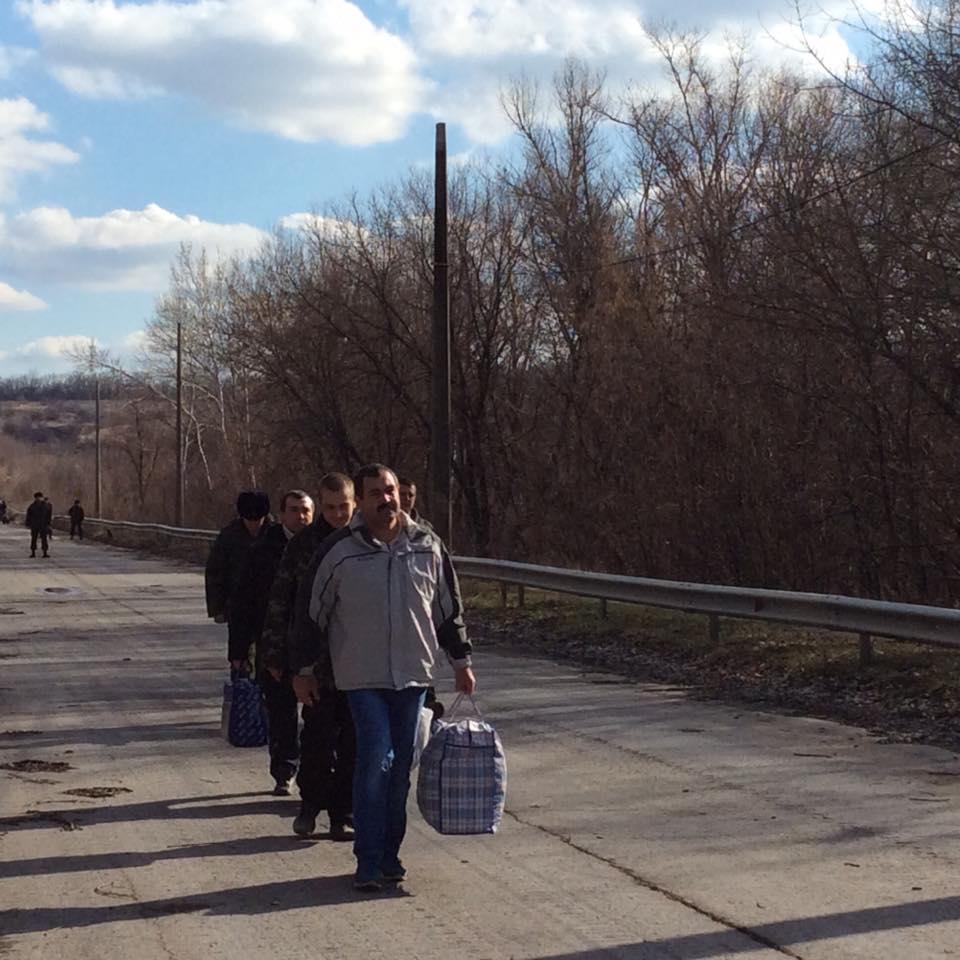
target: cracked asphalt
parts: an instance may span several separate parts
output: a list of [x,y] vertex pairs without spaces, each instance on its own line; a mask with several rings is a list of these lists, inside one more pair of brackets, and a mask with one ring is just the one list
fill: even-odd
[[[23,530],[0,527],[0,957],[104,960],[284,957],[339,960],[464,958],[470,960],[693,960],[700,958],[920,960],[959,953],[960,759],[939,748],[881,743],[858,728],[689,700],[682,688],[619,681],[539,659],[485,651],[476,637],[480,704],[505,741],[509,771],[507,815],[496,837],[442,838],[423,823],[413,805],[404,856],[411,878],[395,893],[371,896],[353,892],[350,845],[298,840],[290,832],[297,800],[270,796],[265,750],[232,749],[218,737],[226,636],[205,618],[199,569],[57,535],[48,561],[30,560]],[[449,702],[450,678],[443,679],[440,696]]]

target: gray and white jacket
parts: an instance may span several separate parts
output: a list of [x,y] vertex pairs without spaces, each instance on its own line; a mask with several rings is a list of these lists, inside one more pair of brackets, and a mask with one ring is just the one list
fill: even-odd
[[437,533],[400,513],[402,530],[389,545],[374,538],[358,513],[348,526],[325,538],[300,584],[293,630],[289,636],[290,666],[294,672],[309,673],[311,668],[323,684],[343,690],[400,688],[431,685],[440,648],[455,668],[470,665],[471,646],[466,637],[458,581],[448,554]]

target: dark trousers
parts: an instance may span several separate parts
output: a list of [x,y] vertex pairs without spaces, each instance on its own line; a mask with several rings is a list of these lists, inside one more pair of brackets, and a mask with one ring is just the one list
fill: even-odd
[[38,536],[40,539],[42,550],[45,555],[48,551],[48,534],[46,529],[41,530],[31,530],[31,554],[35,554],[36,551]]
[[326,809],[332,823],[342,822],[353,813],[353,779],[356,756],[356,744],[353,723],[346,695],[338,691],[321,690],[316,705],[302,707],[303,726],[300,743],[300,764],[297,781],[302,799],[320,810]]
[[275,781],[285,783],[292,779],[297,770],[298,752],[298,719],[297,698],[288,679],[277,681],[266,671],[262,671],[259,681],[268,718],[269,741],[270,772]]
[[75,532],[79,537],[79,539],[83,539],[82,521],[74,520],[71,519],[70,532],[70,539],[74,538]]

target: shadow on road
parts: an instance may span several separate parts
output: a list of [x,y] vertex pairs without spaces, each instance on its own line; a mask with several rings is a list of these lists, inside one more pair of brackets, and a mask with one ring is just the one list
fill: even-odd
[[0,751],[7,749],[17,749],[20,753],[27,749],[61,747],[65,746],[74,747],[80,744],[91,744],[107,746],[123,746],[133,743],[151,743],[167,741],[182,742],[186,740],[220,740],[220,729],[211,721],[203,723],[189,721],[165,722],[117,727],[58,728],[50,731],[0,731]]
[[666,956],[680,960],[697,960],[738,953],[747,954],[767,949],[785,948],[791,945],[954,921],[960,919],[960,897],[945,897],[888,906],[834,913],[770,923],[740,931],[732,929],[643,942],[540,957],[535,960],[610,960],[611,955],[621,960],[652,960]]
[[[299,804],[298,800],[276,798],[262,792],[248,792],[237,794],[213,795],[95,807],[87,806],[62,807],[28,811],[22,815],[0,818],[0,831],[48,829],[64,829],[64,824],[72,824],[74,829],[90,825],[130,821],[140,823],[152,820],[186,819],[199,820],[266,814],[292,819]],[[224,799],[238,802],[223,803]]]
[[[75,907],[63,906],[22,910],[0,910],[0,929],[6,934],[23,934],[89,927],[104,923],[115,923],[189,913],[202,913],[207,916],[237,916],[267,914],[299,909],[328,906],[371,899],[371,895],[355,891],[352,885],[352,873],[275,882],[187,896],[142,902],[111,904],[100,907]],[[401,888],[376,896],[403,897],[408,896]]]
[[164,850],[113,852],[25,859],[0,863],[0,879],[88,871],[100,871],[148,866],[161,861],[188,859],[202,859],[221,856],[232,857],[295,851],[311,851],[316,844],[307,842],[291,834],[280,836],[268,836],[234,839],[202,844],[193,844]]

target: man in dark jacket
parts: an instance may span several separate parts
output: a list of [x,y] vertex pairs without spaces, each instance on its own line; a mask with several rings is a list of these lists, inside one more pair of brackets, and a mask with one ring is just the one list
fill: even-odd
[[73,539],[76,534],[81,541],[83,537],[82,525],[85,515],[79,499],[76,499],[68,512],[70,523],[70,538]]
[[230,614],[240,576],[249,551],[257,540],[266,530],[265,522],[269,512],[269,499],[266,493],[259,491],[243,491],[237,498],[237,511],[239,516],[220,531],[210,550],[205,572],[206,603],[208,616],[218,623],[228,623],[228,656],[232,669],[245,673],[249,671],[249,636],[242,631],[235,631]]
[[298,719],[297,700],[288,679],[278,678],[264,667],[262,637],[271,588],[287,544],[313,520],[314,504],[308,494],[301,490],[290,490],[282,496],[278,523],[270,526],[250,550],[240,576],[231,611],[233,634],[238,646],[256,647],[256,674],[268,716],[270,772],[275,782],[274,795],[288,796],[298,760]]
[[30,557],[36,557],[37,540],[39,536],[42,549],[42,555],[45,559],[49,556],[48,547],[48,538],[52,509],[48,510],[48,503],[45,499],[43,493],[38,491],[34,495],[34,500],[27,509],[25,519],[25,525],[29,528],[31,535]]
[[[345,696],[331,689],[302,708],[303,725],[300,735],[300,763],[296,780],[301,797],[300,809],[292,828],[298,836],[309,836],[315,832],[317,815],[324,810],[329,814],[331,839],[346,840],[352,836],[352,785],[355,757],[355,744],[353,726]],[[263,664],[275,679],[289,686],[291,679],[288,663],[289,631],[292,625],[298,587],[321,543],[331,534],[350,523],[354,508],[354,488],[350,478],[340,473],[329,473],[320,480],[318,515],[314,523],[292,539],[286,549],[272,587],[266,623],[261,638]],[[295,695],[290,713],[295,719],[297,707]]]

